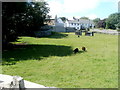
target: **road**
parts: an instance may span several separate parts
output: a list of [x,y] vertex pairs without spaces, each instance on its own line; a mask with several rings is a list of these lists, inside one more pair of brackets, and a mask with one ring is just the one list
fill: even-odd
[[116,31],[118,30],[105,30],[107,29],[102,30],[96,29],[92,29],[91,31],[98,33],[110,34],[114,35],[118,35],[119,34],[120,36],[120,32]]

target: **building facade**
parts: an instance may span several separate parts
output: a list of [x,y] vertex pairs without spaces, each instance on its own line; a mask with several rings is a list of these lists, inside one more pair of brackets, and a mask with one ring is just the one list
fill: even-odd
[[53,31],[58,32],[66,32],[66,30],[64,26],[64,22],[60,19],[62,18],[58,18],[56,14],[55,18],[55,22],[54,20],[55,24]]
[[65,27],[71,27],[77,29],[77,30],[89,28],[94,28],[95,25],[94,24],[92,20],[86,19],[76,19],[74,20],[67,20],[65,23]]
[[55,19],[48,19],[50,20],[46,20],[44,23],[44,24],[51,25],[55,25]]
[[57,17],[57,16],[56,14],[55,19],[51,19],[44,23],[45,24],[46,24],[53,27],[53,31],[58,32],[75,32],[77,30],[86,29],[90,28],[94,28],[95,26],[92,20],[86,19],[80,19],[68,20],[67,19],[64,23],[61,18]]

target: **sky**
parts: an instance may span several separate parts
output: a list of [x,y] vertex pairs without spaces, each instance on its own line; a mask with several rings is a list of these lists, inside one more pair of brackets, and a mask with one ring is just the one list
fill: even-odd
[[69,19],[72,19],[74,17],[79,18],[85,16],[85,17],[89,17],[91,19],[99,18],[103,19],[108,17],[110,14],[118,12],[118,1],[120,1],[120,0],[44,0],[50,5],[47,7],[51,7],[50,8],[49,16],[50,15],[53,17],[51,18],[55,18],[56,14],[58,18],[59,17],[65,17]]

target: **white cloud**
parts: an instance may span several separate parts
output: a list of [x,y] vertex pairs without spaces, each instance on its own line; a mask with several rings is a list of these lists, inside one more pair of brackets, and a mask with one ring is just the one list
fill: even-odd
[[50,9],[50,13],[48,14],[52,15],[53,19],[55,16],[56,15],[58,15],[62,13],[63,9],[62,7],[64,6],[58,1],[56,0],[50,0],[52,1],[48,1],[48,2]]
[[94,9],[97,5],[99,0],[64,0],[64,5],[63,3],[64,7],[64,12],[70,13],[83,12],[87,10]]
[[61,0],[47,0],[50,8],[50,14],[54,17],[57,13],[57,15],[70,14],[74,15],[74,13],[79,13],[77,12],[81,13],[84,12],[88,10],[94,9],[98,4],[98,1],[100,0],[63,0],[63,3],[61,3]]
[[118,2],[120,0],[99,0],[102,2]]
[[[75,13],[84,13],[90,11],[88,10],[93,10],[102,2],[111,2],[116,3],[120,0],[45,0],[48,2],[50,9],[50,13],[48,14],[52,15],[53,19],[55,16],[55,15],[62,16],[66,16],[66,14],[69,18],[71,15],[71,17],[75,16]],[[95,14],[92,14],[88,15],[88,16],[93,19],[93,18],[97,16]]]
[[95,14],[92,14],[85,16],[88,17],[93,20],[93,19],[97,18],[97,15]]

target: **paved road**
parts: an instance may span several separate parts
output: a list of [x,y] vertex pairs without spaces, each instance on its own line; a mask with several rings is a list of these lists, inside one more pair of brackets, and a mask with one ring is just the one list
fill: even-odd
[[90,31],[92,31],[98,33],[110,34],[114,35],[118,35],[119,34],[120,36],[120,32],[119,32],[116,30],[105,30],[107,29],[102,30],[96,29],[94,29]]

